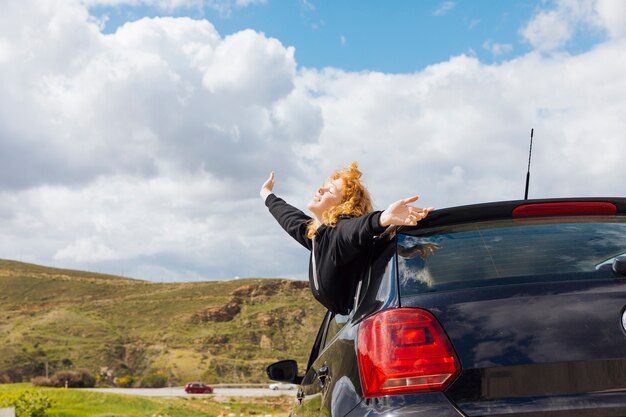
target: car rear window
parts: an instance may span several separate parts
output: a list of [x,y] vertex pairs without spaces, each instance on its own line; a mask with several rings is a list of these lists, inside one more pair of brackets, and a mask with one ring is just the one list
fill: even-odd
[[478,222],[435,228],[420,229],[398,236],[398,267],[401,295],[405,296],[428,292],[536,281],[549,281],[603,278],[612,276],[611,268],[612,260],[617,256],[626,253],[626,217],[620,216],[607,218],[594,216],[584,217],[573,217],[518,219]]

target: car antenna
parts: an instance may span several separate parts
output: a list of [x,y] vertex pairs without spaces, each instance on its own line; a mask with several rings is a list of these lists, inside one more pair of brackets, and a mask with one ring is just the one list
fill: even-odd
[[530,143],[529,156],[528,163],[528,167],[526,179],[525,193],[524,200],[527,200],[528,198],[529,185],[530,175],[531,153],[532,155],[532,144],[534,129],[531,128]]

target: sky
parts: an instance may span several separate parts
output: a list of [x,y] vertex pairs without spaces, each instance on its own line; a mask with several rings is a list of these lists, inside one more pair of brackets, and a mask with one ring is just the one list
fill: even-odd
[[259,198],[259,189],[273,169],[276,173],[275,193],[303,211],[316,189],[330,173],[357,160],[378,210],[399,199],[420,194],[419,204],[438,208],[523,198],[531,127],[534,133],[530,198],[626,195],[626,137],[626,2],[619,0],[479,1],[155,0],[24,0],[4,2],[0,22],[0,258],[51,266],[107,273],[160,282],[219,280],[248,277],[306,278],[308,254],[279,227]]

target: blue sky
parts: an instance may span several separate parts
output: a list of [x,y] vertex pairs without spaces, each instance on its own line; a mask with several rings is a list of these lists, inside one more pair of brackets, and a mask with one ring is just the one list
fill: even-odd
[[530,198],[626,195],[626,139],[626,0],[479,1],[153,0],[22,0],[4,3],[0,21],[0,258],[115,274],[156,281],[188,281],[258,277],[306,278],[308,253],[281,230],[259,198],[259,188],[273,169],[276,173],[276,193],[304,211],[317,186],[334,170],[357,160],[378,210],[401,198],[420,194],[419,204],[438,208],[523,198],[530,128],[535,128]]
[[[187,16],[197,19],[208,19],[223,37],[245,29],[253,29],[280,40],[284,45],[296,47],[296,60],[299,66],[313,68],[335,67],[350,71],[379,71],[389,73],[409,73],[421,70],[429,65],[447,60],[452,56],[467,54],[475,56],[485,63],[499,62],[530,52],[531,46],[520,36],[520,30],[540,8],[551,4],[544,1],[496,1],[492,0],[464,1],[382,1],[366,0],[326,1],[304,0],[284,1],[269,0],[264,4],[255,4],[245,7],[232,7],[226,12],[209,7],[187,7],[171,10],[142,6],[98,6],[91,10],[96,16],[107,17],[105,32],[114,32],[121,24],[147,16]],[[573,53],[580,53],[604,38],[602,31],[580,31],[568,44],[566,49]],[[501,51],[493,51],[493,45],[505,46]]]

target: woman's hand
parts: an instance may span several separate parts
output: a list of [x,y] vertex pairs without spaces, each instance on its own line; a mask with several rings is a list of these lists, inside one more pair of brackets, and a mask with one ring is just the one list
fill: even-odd
[[381,227],[387,227],[391,225],[401,226],[405,225],[410,226],[416,225],[420,221],[424,219],[430,212],[434,211],[433,207],[423,208],[409,206],[409,204],[418,200],[419,196],[416,196],[400,200],[393,203],[381,213],[379,221]]
[[264,202],[267,198],[272,192],[274,185],[274,179],[275,175],[274,171],[272,171],[267,181],[263,184],[259,193]]

